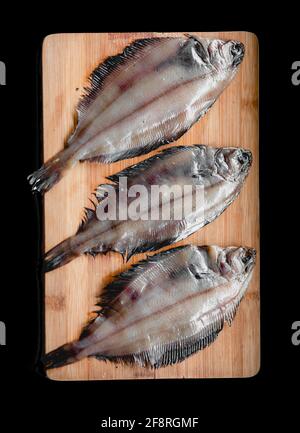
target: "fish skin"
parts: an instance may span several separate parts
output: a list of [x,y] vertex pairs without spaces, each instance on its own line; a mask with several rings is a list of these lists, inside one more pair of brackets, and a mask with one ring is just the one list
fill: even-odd
[[96,318],[83,331],[78,341],[67,344],[45,355],[43,361],[45,368],[55,368],[75,362],[87,357],[139,365],[144,367],[157,368],[179,362],[213,342],[223,328],[225,322],[231,325],[239,305],[247,289],[255,263],[256,252],[253,248],[241,247],[195,246],[189,245],[175,248],[153,256],[134,266],[128,271],[121,274],[105,289],[99,304],[101,308]]
[[233,78],[244,56],[244,45],[237,41],[229,41],[201,39],[192,36],[170,37],[137,40],[127,47],[122,54],[109,58],[94,71],[90,78],[91,85],[78,106],[78,125],[68,141],[67,147],[55,155],[38,170],[29,176],[28,179],[33,191],[45,192],[58,182],[65,172],[79,161],[96,161],[108,163],[147,153],[161,145],[175,141],[182,135],[200,118],[205,114]]
[[[183,239],[200,228],[217,218],[234,200],[238,195],[252,163],[252,156],[251,151],[233,147],[223,148],[215,148],[202,145],[171,147],[146,160],[108,178],[114,182],[110,187],[116,191],[117,201],[119,196],[119,178],[125,177],[128,183],[127,188],[137,185],[145,186],[149,194],[152,186],[190,185],[192,189],[192,197],[195,208],[187,213],[182,219],[172,219],[172,213],[170,220],[140,219],[136,221],[129,218],[125,220],[98,220],[96,210],[86,209],[86,216],[77,233],[59,244],[46,253],[44,261],[44,271],[50,271],[67,263],[82,254],[90,254],[94,255],[111,251],[119,252],[128,260],[134,254],[155,250]],[[96,191],[96,195],[99,199],[98,206],[105,205],[103,197],[103,190],[108,185],[101,185]],[[203,186],[204,201],[195,201],[196,195],[195,186]],[[174,200],[170,205],[171,210],[180,208],[181,200]],[[159,207],[152,201],[148,206],[147,210],[150,217],[153,210]],[[128,199],[128,207],[132,203]]]

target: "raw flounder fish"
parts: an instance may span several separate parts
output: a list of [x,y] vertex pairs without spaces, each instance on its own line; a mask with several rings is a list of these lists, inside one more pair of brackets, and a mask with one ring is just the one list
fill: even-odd
[[[85,217],[76,234],[57,245],[46,254],[44,264],[45,271],[50,271],[65,264],[84,253],[94,255],[111,251],[118,252],[128,259],[134,254],[157,249],[185,238],[220,215],[239,194],[252,162],[251,151],[238,148],[215,148],[202,145],[195,145],[190,147],[180,146],[171,148],[108,178],[114,182],[114,186],[110,186],[115,192],[116,197],[112,196],[105,199],[103,192],[107,191],[107,185],[100,185],[96,193],[99,202],[97,210],[87,209]],[[150,199],[146,203],[145,209],[139,216],[139,220],[132,219],[128,212],[128,218],[122,220],[119,214],[112,220],[99,219],[99,206],[103,206],[103,200],[111,200],[118,205],[121,192],[119,186],[123,178],[126,178],[128,195],[131,188],[144,186]],[[161,200],[154,200],[150,190],[155,185],[163,188],[170,187],[169,191],[176,185],[183,194],[175,195],[162,194]],[[161,210],[170,198],[170,213],[164,216]],[[189,193],[185,194],[185,189],[180,187],[190,187]],[[184,206],[188,201],[192,202],[192,206]],[[127,202],[127,209],[132,203],[132,199]],[[197,196],[197,188],[203,193]],[[158,219],[152,218],[156,211]],[[119,208],[124,208],[121,202]]]
[[249,283],[255,262],[255,249],[240,247],[221,248],[217,246],[183,246],[153,256],[134,266],[128,271],[119,275],[114,282],[107,286],[103,293],[97,318],[85,328],[79,340],[65,345],[47,354],[44,359],[45,368],[53,368],[72,363],[87,357],[93,356],[101,360],[119,361],[157,368],[179,362],[213,342],[221,331],[225,321],[230,325]]
[[96,161],[108,163],[147,153],[161,145],[174,141],[186,132],[212,105],[234,76],[244,56],[244,47],[242,43],[234,41],[199,39],[192,36],[184,37],[166,37],[138,40],[126,47],[122,54],[109,58],[94,71],[90,78],[91,87],[78,105],[78,124],[75,131],[68,141],[68,146],[54,156],[28,178],[33,190],[45,192],[58,182],[65,171],[80,161]]

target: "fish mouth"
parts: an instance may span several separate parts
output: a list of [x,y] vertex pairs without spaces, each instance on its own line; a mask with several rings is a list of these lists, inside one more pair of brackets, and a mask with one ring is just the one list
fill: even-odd
[[231,43],[232,45],[230,49],[230,53],[231,53],[233,59],[232,64],[233,67],[237,67],[242,61],[244,57],[245,53],[245,47],[243,43],[238,41],[232,41]]
[[249,150],[241,149],[237,159],[238,159],[238,161],[241,165],[241,171],[243,172],[247,171],[252,164],[253,159],[252,152]]
[[215,164],[218,174],[226,180],[230,181],[234,181],[238,180],[240,175],[244,175],[247,174],[252,164],[253,157],[252,156],[252,152],[249,150],[237,148],[218,148],[215,154]]
[[222,40],[214,40],[207,44],[207,53],[211,64],[218,68],[226,66],[233,68],[237,68],[242,61],[244,57],[245,53],[245,47],[243,43],[239,41],[231,40],[226,41]]
[[225,260],[227,264],[231,268],[237,272],[242,272],[246,273],[250,272],[253,268],[255,264],[256,260],[256,250],[251,247],[239,247],[235,248],[231,248],[227,251],[225,256]]
[[[210,260],[217,268],[221,275],[226,276],[227,274],[232,272],[237,273],[247,273],[251,272],[256,262],[256,250],[251,247],[234,247],[222,248],[215,246],[206,246],[207,253]],[[199,249],[203,249],[203,247],[198,247]]]
[[244,273],[249,273],[253,268],[256,262],[256,251],[254,248],[246,247],[244,248],[242,248],[242,250],[240,254],[240,260],[244,267]]
[[256,250],[253,248],[244,248],[244,252],[241,259],[243,263],[245,266],[245,272],[247,272],[251,270],[255,264],[256,262]]
[[220,148],[216,153],[216,161],[218,157],[218,153],[222,153],[225,161],[227,165],[231,165],[230,164],[233,158],[237,158],[238,161],[241,166],[249,166],[252,164],[253,156],[252,158],[252,153],[251,151],[247,149],[237,148],[228,148],[229,152],[225,152],[226,148]]

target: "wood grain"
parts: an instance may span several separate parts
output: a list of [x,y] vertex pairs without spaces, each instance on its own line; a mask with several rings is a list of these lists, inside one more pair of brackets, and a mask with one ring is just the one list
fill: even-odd
[[[245,58],[236,77],[206,116],[178,141],[177,145],[205,144],[215,146],[238,146],[248,148],[253,152],[254,162],[244,187],[238,199],[215,221],[179,244],[245,245],[254,247],[259,251],[259,204],[258,97],[258,42],[255,35],[247,32],[193,33],[203,37],[241,40],[245,44],[246,50]],[[249,288],[231,328],[226,325],[216,342],[208,348],[180,364],[155,371],[141,368],[110,364],[91,359],[86,359],[72,365],[49,371],[47,377],[57,380],[72,380],[182,378],[242,377],[254,376],[258,371],[260,362],[259,271],[259,253],[257,265]],[[117,34],[57,34],[48,36],[43,42],[43,107],[44,129],[44,159],[48,159],[63,147],[76,122],[76,106],[91,71],[108,56],[121,52],[123,48],[137,38],[158,36],[153,33]],[[81,329],[91,316],[97,296],[113,275],[143,258],[142,254],[131,259],[129,264],[124,264],[120,255],[112,253],[105,256],[79,258],[65,266],[47,274],[45,278],[45,302],[46,352],[77,338]],[[101,164],[79,164],[68,173],[59,184],[46,194],[44,203],[45,225],[45,249],[47,250],[75,232],[83,215],[83,207],[88,206],[91,193],[98,184],[103,182],[105,177],[154,154],[107,165]],[[177,34],[165,32],[164,36]]]

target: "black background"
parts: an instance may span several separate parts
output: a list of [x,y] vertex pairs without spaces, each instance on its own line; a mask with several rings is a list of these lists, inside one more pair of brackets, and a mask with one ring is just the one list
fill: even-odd
[[162,25],[126,25],[102,18],[94,25],[83,18],[81,25],[70,25],[70,20],[50,26],[41,19],[26,20],[20,25],[6,29],[2,26],[0,36],[0,60],[7,64],[7,86],[0,86],[1,116],[1,244],[2,250],[1,267],[0,320],[5,322],[7,327],[7,345],[0,348],[0,428],[6,417],[10,426],[35,431],[88,430],[92,432],[99,429],[100,419],[106,416],[117,417],[170,416],[199,416],[203,427],[216,426],[234,429],[239,414],[247,427],[258,427],[260,417],[270,420],[284,420],[286,429],[296,419],[300,346],[292,346],[291,339],[293,321],[300,320],[297,242],[299,212],[297,208],[299,159],[299,104],[300,86],[292,86],[291,79],[293,61],[300,60],[299,37],[293,24],[282,35],[282,28],[265,20],[265,26],[242,24],[240,20],[231,19],[209,25],[205,14],[205,26],[195,10],[194,17],[182,11],[186,21],[183,30],[247,30],[257,33],[260,50],[260,195],[261,232],[261,370],[257,376],[249,379],[213,380],[127,381],[77,383],[52,382],[44,378],[36,367],[42,347],[43,312],[42,307],[43,287],[37,272],[42,228],[42,199],[32,196],[25,177],[41,164],[41,104],[40,55],[43,38],[48,34],[60,32],[111,31],[179,31],[182,26],[168,25],[169,19]]

